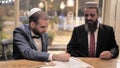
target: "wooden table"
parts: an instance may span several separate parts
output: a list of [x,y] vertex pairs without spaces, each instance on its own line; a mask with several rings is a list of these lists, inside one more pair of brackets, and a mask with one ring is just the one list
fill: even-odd
[[[40,66],[45,65],[45,62],[34,61],[26,60],[11,60],[9,61],[0,61],[0,68],[36,68]],[[116,68],[117,63],[117,59],[105,60],[101,60],[98,58],[80,58],[80,59],[89,64],[95,67],[96,68]]]
[[117,59],[104,60],[102,60],[98,58],[80,58],[81,60],[91,65],[95,68],[118,68],[116,67],[117,65]]
[[0,64],[0,68],[36,68],[42,65],[45,65],[45,62],[34,61],[28,60],[12,60],[8,61],[1,61]]

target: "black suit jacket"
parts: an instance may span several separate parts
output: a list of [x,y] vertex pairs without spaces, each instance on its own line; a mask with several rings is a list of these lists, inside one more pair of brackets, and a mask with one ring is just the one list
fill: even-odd
[[[70,41],[67,46],[67,52],[71,54],[72,56],[79,57],[89,57],[88,52],[88,34],[85,30],[85,25],[82,25],[74,28],[72,36]],[[118,46],[116,43],[113,29],[112,27],[106,25],[100,24],[99,26],[98,33],[97,42],[96,53],[96,57],[99,57],[101,52],[105,51],[109,51],[113,54],[113,58],[117,57],[119,53]]]
[[49,54],[47,53],[47,49],[48,43],[47,34],[45,33],[43,33],[41,38],[42,42],[42,52],[39,52],[37,49],[35,42],[34,42],[32,37],[30,28],[28,24],[26,24],[21,26],[20,26],[15,29],[13,35],[13,58],[16,59],[25,59],[36,60],[40,61],[38,60],[43,61],[48,61]]

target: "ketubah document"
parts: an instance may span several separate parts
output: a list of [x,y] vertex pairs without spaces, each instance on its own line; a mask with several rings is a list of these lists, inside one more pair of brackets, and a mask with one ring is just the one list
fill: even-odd
[[52,62],[56,65],[53,66],[49,65],[49,64],[48,62],[46,66],[41,66],[36,68],[94,68],[94,67],[86,63],[81,60],[74,57],[71,57],[69,61],[67,62],[54,61]]
[[120,68],[120,59],[118,59],[117,62],[117,67],[115,68]]

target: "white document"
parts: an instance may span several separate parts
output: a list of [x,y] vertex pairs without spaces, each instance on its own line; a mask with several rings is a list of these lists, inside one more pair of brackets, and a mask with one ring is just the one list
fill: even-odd
[[94,67],[86,63],[79,59],[72,57],[71,57],[69,61],[70,62],[64,62],[56,61],[52,61],[57,65],[53,66],[49,66],[39,67],[42,68],[94,68]]
[[120,59],[117,59],[117,67],[115,68],[120,68]]

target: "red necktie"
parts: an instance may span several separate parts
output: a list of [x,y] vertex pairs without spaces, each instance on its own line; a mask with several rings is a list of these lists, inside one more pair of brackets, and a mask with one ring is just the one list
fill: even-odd
[[89,55],[90,57],[94,57],[95,55],[95,41],[94,32],[90,34],[90,46]]

